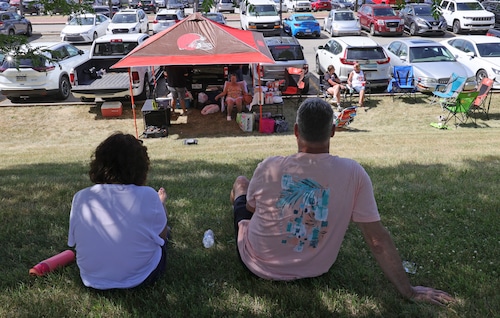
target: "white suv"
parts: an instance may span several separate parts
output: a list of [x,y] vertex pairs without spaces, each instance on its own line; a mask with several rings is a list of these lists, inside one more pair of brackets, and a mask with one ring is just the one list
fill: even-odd
[[9,99],[14,102],[32,97],[36,97],[54,95],[56,99],[63,100],[67,99],[70,95],[71,91],[71,87],[69,79],[69,72],[75,66],[81,63],[88,58],[88,53],[77,48],[73,45],[67,42],[48,42],[46,43],[39,42],[35,43],[31,43],[31,47],[46,51],[42,53],[43,57],[18,55],[20,56],[10,58],[7,54],[0,66],[0,93]]
[[158,33],[171,27],[184,18],[184,10],[176,9],[160,9],[157,13],[153,22],[152,28],[153,34]]
[[486,33],[491,28],[495,28],[495,14],[486,10],[477,0],[445,0],[440,3],[440,8],[442,15],[445,19],[448,26],[452,28],[453,33],[458,34],[464,31],[477,32],[481,32]]
[[128,33],[149,33],[149,24],[147,16],[142,9],[127,9],[125,10],[121,10],[114,15],[106,31],[107,34]]

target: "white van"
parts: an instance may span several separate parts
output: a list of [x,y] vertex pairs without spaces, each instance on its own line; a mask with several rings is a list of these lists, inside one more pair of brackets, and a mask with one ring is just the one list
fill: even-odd
[[244,30],[258,31],[264,33],[265,36],[272,35],[280,35],[281,31],[280,17],[273,0],[251,0],[247,1],[242,1],[240,5],[240,18],[241,28]]

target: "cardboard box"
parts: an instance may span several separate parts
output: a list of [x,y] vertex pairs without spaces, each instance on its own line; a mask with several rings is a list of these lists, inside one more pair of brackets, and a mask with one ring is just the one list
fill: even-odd
[[101,106],[101,113],[103,117],[118,117],[122,115],[122,106],[121,102],[117,101],[107,101],[109,102],[104,102]]
[[237,118],[237,122],[241,130],[245,132],[251,132],[253,131],[254,123],[254,114],[252,113],[238,113]]

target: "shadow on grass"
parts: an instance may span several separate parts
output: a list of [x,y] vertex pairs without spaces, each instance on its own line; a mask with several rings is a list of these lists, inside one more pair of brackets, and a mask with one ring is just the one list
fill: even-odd
[[[337,260],[329,272],[319,277],[291,282],[273,282],[255,278],[243,269],[236,255],[229,192],[236,174],[251,175],[258,162],[253,160],[235,166],[204,161],[156,161],[147,184],[155,188],[165,186],[169,195],[168,208],[174,237],[169,246],[167,273],[155,286],[133,291],[92,292],[82,286],[76,264],[42,278],[30,278],[27,270],[38,262],[66,248],[68,222],[71,199],[75,192],[91,184],[86,175],[87,167],[79,164],[59,165],[52,164],[24,165],[2,170],[0,185],[2,200],[0,235],[0,263],[5,277],[0,283],[0,295],[18,315],[56,316],[73,314],[160,317],[227,317],[244,316],[289,317],[318,316],[395,317],[402,313],[407,317],[432,317],[460,312],[469,317],[484,316],[500,310],[500,300],[496,289],[499,284],[498,272],[498,214],[500,210],[499,157],[493,156],[468,161],[463,169],[456,169],[449,165],[422,165],[406,163],[386,168],[364,166],[372,178],[382,220],[391,232],[403,259],[417,263],[417,273],[411,277],[412,283],[433,286],[450,292],[464,300],[460,305],[442,308],[413,304],[402,299],[380,271],[366,248],[359,231],[353,226],[349,229]],[[203,232],[212,227],[216,237],[216,246],[205,250],[201,243]]]

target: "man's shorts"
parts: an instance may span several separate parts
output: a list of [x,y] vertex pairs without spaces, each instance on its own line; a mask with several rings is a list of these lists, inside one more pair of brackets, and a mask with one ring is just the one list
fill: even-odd
[[172,96],[173,99],[177,99],[181,97],[181,98],[185,98],[186,94],[186,88],[184,87],[173,87],[167,86],[169,91],[171,92]]
[[234,215],[234,226],[236,239],[237,239],[238,233],[238,223],[242,220],[248,220],[252,218],[253,214],[253,213],[247,210],[246,207],[247,200],[246,199],[246,195],[242,195],[235,199],[233,207]]

